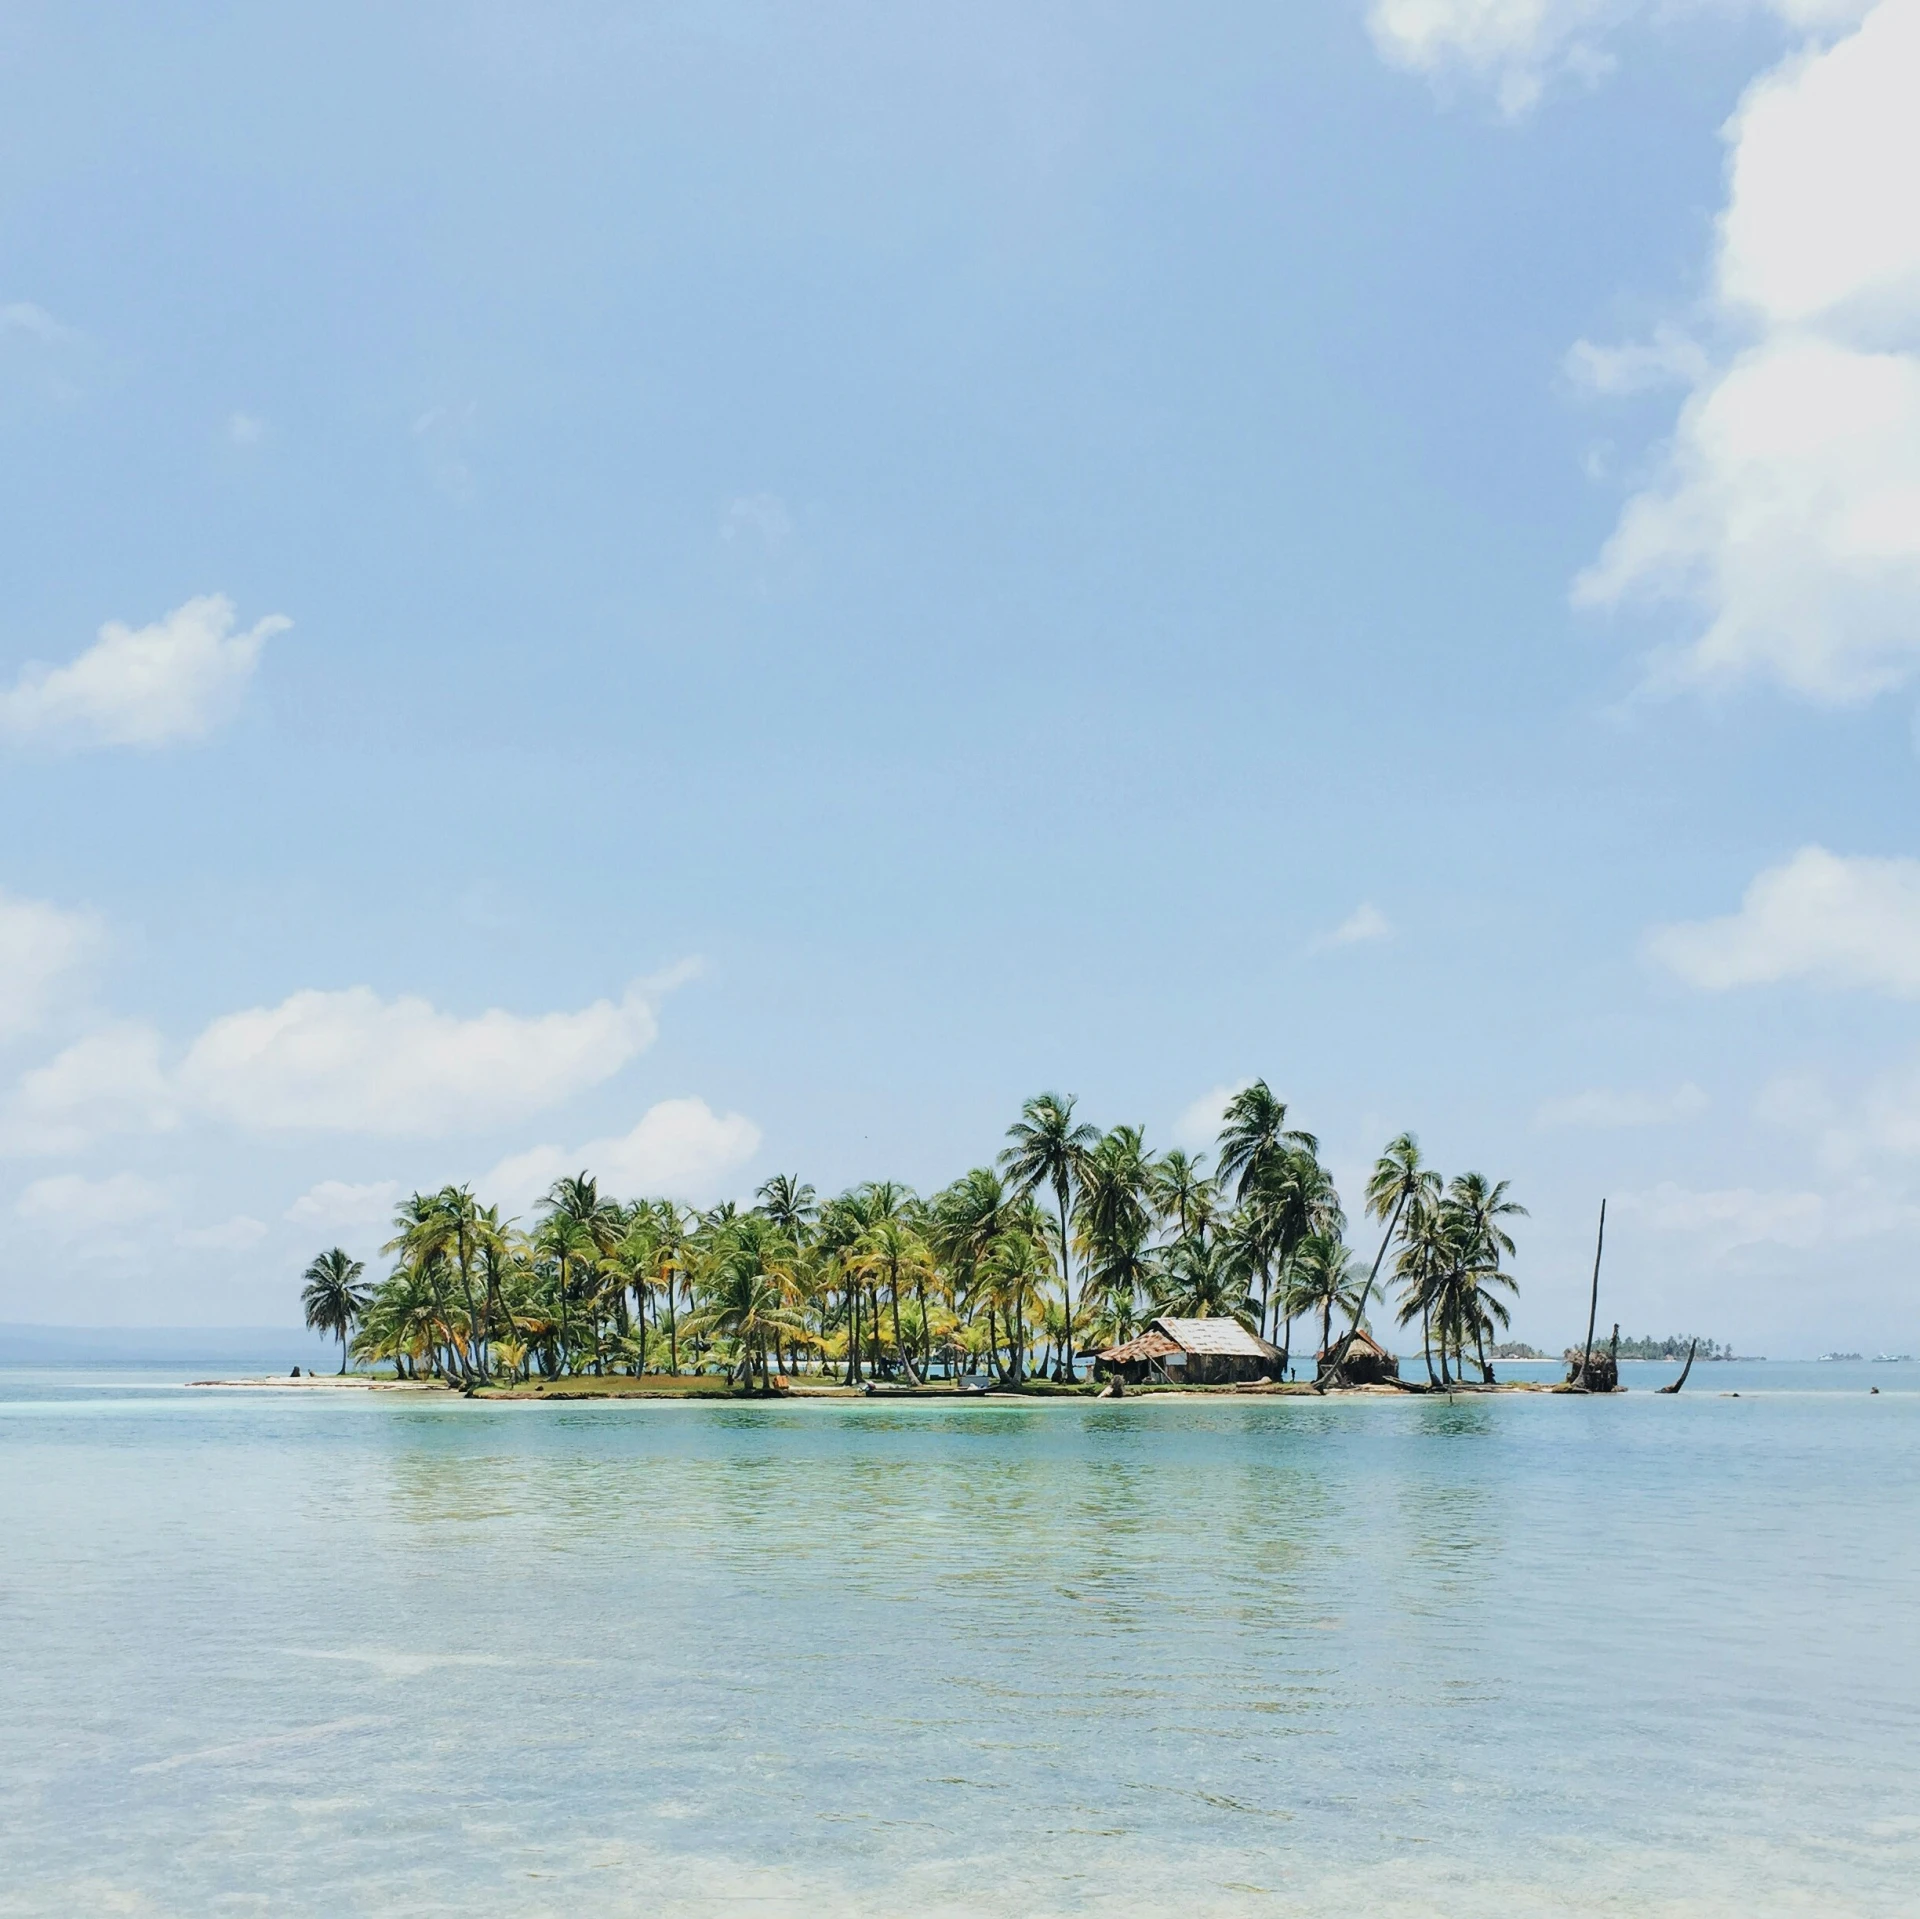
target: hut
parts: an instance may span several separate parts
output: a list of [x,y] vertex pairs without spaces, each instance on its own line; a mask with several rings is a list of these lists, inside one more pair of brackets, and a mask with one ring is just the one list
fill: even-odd
[[1382,1346],[1364,1328],[1337,1339],[1317,1356],[1319,1378],[1322,1383],[1331,1383],[1336,1375],[1340,1383],[1355,1385],[1397,1382],[1399,1377],[1398,1358]]
[[1282,1356],[1277,1348],[1233,1319],[1224,1317],[1182,1318],[1156,1317],[1137,1338],[1099,1352],[1095,1357],[1095,1378],[1118,1378],[1131,1385],[1152,1381],[1194,1384],[1229,1384],[1280,1377]]

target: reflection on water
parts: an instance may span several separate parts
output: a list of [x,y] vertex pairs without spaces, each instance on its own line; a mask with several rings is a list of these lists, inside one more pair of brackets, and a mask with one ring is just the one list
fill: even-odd
[[0,1726],[1,1911],[201,1913],[227,1903],[281,1912],[1130,1912],[1903,1911],[1920,1856],[1917,1665],[1905,1622],[1920,1565],[1920,1401],[1910,1398],[1311,1401],[546,1406],[110,1392],[36,1387],[39,1417],[0,1421],[0,1598],[14,1683]]

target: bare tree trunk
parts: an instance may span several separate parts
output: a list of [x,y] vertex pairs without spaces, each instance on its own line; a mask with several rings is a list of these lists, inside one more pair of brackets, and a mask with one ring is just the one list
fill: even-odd
[[1595,1260],[1593,1270],[1589,1325],[1584,1346],[1578,1384],[1583,1388],[1587,1386],[1592,1354],[1593,1337],[1597,1312],[1597,1293],[1604,1239],[1606,1202],[1603,1196],[1600,1212]]

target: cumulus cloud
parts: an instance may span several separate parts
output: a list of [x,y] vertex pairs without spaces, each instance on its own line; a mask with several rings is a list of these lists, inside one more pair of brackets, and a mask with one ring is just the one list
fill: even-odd
[[1544,1101],[1536,1111],[1535,1124],[1546,1129],[1570,1127],[1604,1129],[1644,1127],[1677,1123],[1706,1111],[1709,1101],[1700,1088],[1688,1082],[1664,1094],[1594,1089]]
[[160,1034],[137,1023],[121,1022],[83,1036],[46,1064],[24,1073],[0,1123],[0,1139],[12,1152],[73,1152],[101,1134],[168,1130],[179,1122],[179,1102],[163,1060]]
[[392,1180],[357,1184],[328,1180],[317,1183],[292,1203],[283,1216],[288,1222],[307,1227],[341,1227],[382,1224],[390,1219],[401,1195],[400,1183]]
[[524,1212],[560,1177],[585,1169],[596,1175],[604,1189],[623,1196],[664,1196],[693,1202],[717,1197],[722,1180],[750,1161],[762,1141],[759,1127],[740,1113],[715,1114],[702,1098],[688,1097],[664,1100],[650,1107],[630,1133],[592,1140],[574,1149],[545,1144],[502,1160],[478,1185],[479,1192],[511,1212]]
[[1337,926],[1314,941],[1314,948],[1318,950],[1382,941],[1393,937],[1395,929],[1385,915],[1371,903],[1363,903]]
[[1798,979],[1818,986],[1874,989],[1904,998],[1920,997],[1920,861],[1902,858],[1844,857],[1812,845],[1757,876],[1747,888],[1738,911],[1725,917],[1659,927],[1646,940],[1649,956],[1688,983],[1715,991]]
[[[1670,16],[1691,7],[1727,11],[1743,7],[1743,0],[1596,0],[1374,0],[1367,19],[1376,48],[1387,62],[1443,82],[1458,81],[1490,89],[1504,113],[1516,117],[1533,107],[1552,78],[1562,74],[1592,83],[1613,66],[1607,43],[1624,25],[1643,15]],[[1744,0],[1744,10],[1771,15],[1793,30],[1845,26],[1860,17],[1871,0]]]
[[608,1079],[649,1046],[657,1033],[653,999],[688,975],[682,967],[576,1011],[520,1016],[496,1008],[467,1019],[440,1010],[419,996],[383,999],[368,987],[296,993],[278,1004],[220,1016],[197,1036],[174,1065],[159,1033],[129,1022],[91,1033],[22,1078],[0,1124],[0,1141],[13,1151],[68,1151],[108,1132],[169,1130],[188,1116],[220,1120],[250,1131],[333,1131],[392,1137],[426,1137],[474,1131],[527,1117]]
[[236,633],[232,603],[218,594],[192,599],[158,622],[136,629],[111,621],[101,627],[96,644],[64,667],[30,663],[12,688],[0,694],[0,735],[19,743],[61,747],[129,745],[151,748],[199,739],[235,714],[267,639],[291,625],[283,616],[270,616]]
[[1724,131],[1729,151],[1729,198],[1721,216],[1710,306],[1733,350],[1696,372],[1653,481],[1626,503],[1611,539],[1574,586],[1576,604],[1606,608],[1637,599],[1692,608],[1693,636],[1657,666],[1654,682],[1723,684],[1762,678],[1819,701],[1856,701],[1906,681],[1920,668],[1920,233],[1910,183],[1920,172],[1920,0],[1879,0],[1855,32],[1824,50],[1798,53],[1752,85]]
[[467,1020],[438,1010],[422,997],[383,1000],[368,987],[296,993],[278,1005],[226,1015],[212,1022],[191,1045],[176,1077],[183,1094],[200,1110],[249,1128],[312,1129],[420,1136],[478,1129],[543,1109],[610,1077],[653,1042],[658,1030],[645,986],[635,985],[620,1001],[600,1000],[582,1010],[523,1017],[495,1008]]
[[94,956],[101,943],[101,929],[94,916],[0,892],[0,1042],[36,1029],[46,1012]]

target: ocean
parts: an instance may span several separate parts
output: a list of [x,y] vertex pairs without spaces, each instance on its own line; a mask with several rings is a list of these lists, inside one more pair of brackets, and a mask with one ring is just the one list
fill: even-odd
[[1677,1368],[1630,1365],[1617,1398],[495,1404],[418,1396],[194,1390],[174,1365],[0,1368],[1,1914],[292,1914],[1911,1914],[1920,1903],[1920,1365],[1700,1365],[1679,1399],[1651,1394]]

